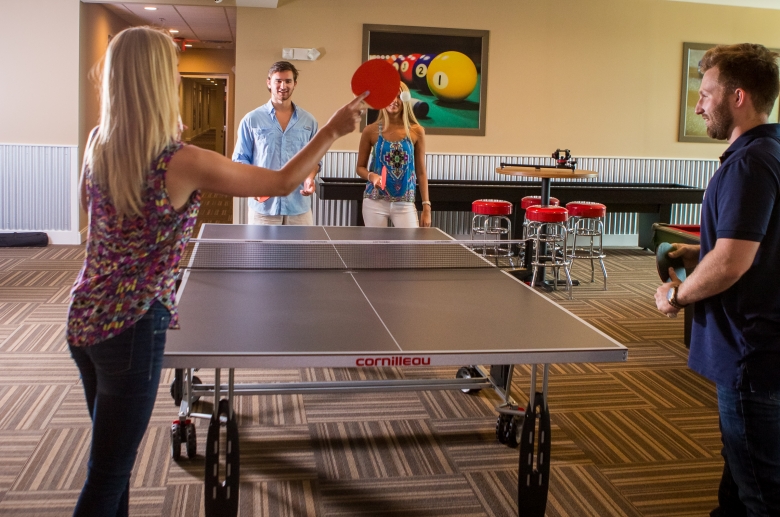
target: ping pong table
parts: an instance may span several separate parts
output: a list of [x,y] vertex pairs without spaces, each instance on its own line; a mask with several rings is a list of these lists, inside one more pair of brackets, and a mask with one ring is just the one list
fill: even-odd
[[[177,370],[172,392],[181,409],[171,429],[171,454],[178,460],[183,443],[190,458],[197,454],[193,416],[210,418],[205,455],[205,513],[208,517],[237,515],[240,464],[238,428],[233,410],[234,396],[360,391],[420,391],[446,389],[473,392],[486,388],[494,388],[504,402],[497,407],[497,439],[519,449],[518,505],[524,515],[544,516],[549,481],[550,423],[547,401],[549,364],[626,361],[628,349],[500,269],[467,246],[435,228],[400,229],[396,228],[263,226],[205,224],[182,261],[183,273],[177,294],[181,329],[169,331],[163,366]],[[401,379],[250,384],[235,384],[235,368],[282,368],[337,367],[362,368],[427,366],[461,366],[454,379]],[[501,379],[480,365],[511,365],[532,364],[528,407],[520,408],[511,395],[512,365]],[[200,416],[192,412],[193,402],[200,396],[214,397],[213,414]],[[215,368],[214,384],[199,384],[193,373],[198,368]],[[228,383],[221,382],[221,369],[228,369]],[[537,368],[543,364],[540,391]]]

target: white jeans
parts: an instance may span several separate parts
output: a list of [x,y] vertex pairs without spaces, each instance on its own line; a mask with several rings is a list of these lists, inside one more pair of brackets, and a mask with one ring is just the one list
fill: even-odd
[[249,211],[250,224],[257,225],[313,225],[313,215],[311,210],[308,211],[302,214],[294,215],[276,215],[263,215],[251,209]]
[[394,226],[400,228],[414,228],[419,227],[418,214],[414,203],[410,202],[393,202],[385,200],[374,200],[364,197],[362,211],[365,226],[370,227],[388,227],[388,220],[391,220]]

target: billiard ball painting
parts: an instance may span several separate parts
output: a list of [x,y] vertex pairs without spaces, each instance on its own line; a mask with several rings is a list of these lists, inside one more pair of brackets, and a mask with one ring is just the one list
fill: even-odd
[[[364,25],[363,36],[363,61],[374,59],[386,60],[398,70],[400,80],[409,87],[412,98],[414,113],[428,134],[440,134],[485,136],[487,76],[487,64],[489,31],[420,27],[377,25]],[[376,120],[379,112],[369,109],[364,123],[369,124]]]

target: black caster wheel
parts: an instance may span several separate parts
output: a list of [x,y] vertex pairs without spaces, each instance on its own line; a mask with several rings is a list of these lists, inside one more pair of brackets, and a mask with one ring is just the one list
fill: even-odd
[[506,444],[506,429],[508,424],[510,420],[508,416],[503,414],[500,414],[497,419],[496,426],[496,437],[499,443]]
[[508,421],[505,430],[505,441],[503,443],[512,448],[518,447],[522,428],[522,422],[519,416],[512,416]]
[[175,423],[171,425],[170,432],[170,436],[171,458],[175,461],[180,460],[181,456],[181,447],[182,443],[181,434],[181,429],[179,423]]
[[[468,366],[459,368],[456,374],[456,378],[462,378],[466,379],[475,378],[479,377],[479,374],[475,368]],[[477,388],[471,389],[467,388],[460,390],[464,393],[471,394],[478,393],[482,388]]]
[[[177,375],[171,383],[170,388],[170,394],[173,399],[176,406],[180,406],[183,398],[183,394],[184,390],[182,385],[183,383]],[[194,385],[201,385],[202,383],[201,379],[197,376],[193,376],[192,383]],[[200,397],[199,395],[193,397],[192,404],[199,402]]]
[[186,424],[184,429],[185,433],[186,445],[186,451],[188,459],[195,459],[197,452],[197,444],[195,424],[192,422]]
[[174,378],[171,383],[170,388],[170,394],[173,399],[176,406],[180,406],[182,401],[183,393],[182,379],[183,379],[183,369],[176,369],[175,371]]

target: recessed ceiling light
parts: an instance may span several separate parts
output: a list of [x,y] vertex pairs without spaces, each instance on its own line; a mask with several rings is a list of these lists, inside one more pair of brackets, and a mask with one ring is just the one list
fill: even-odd
[[169,29],[169,32],[173,34],[179,33],[179,30],[175,29]]
[[143,8],[146,10],[151,11],[156,11],[157,9],[157,7],[148,6]]
[[192,47],[192,44],[185,44],[185,47],[189,47],[188,48]]

